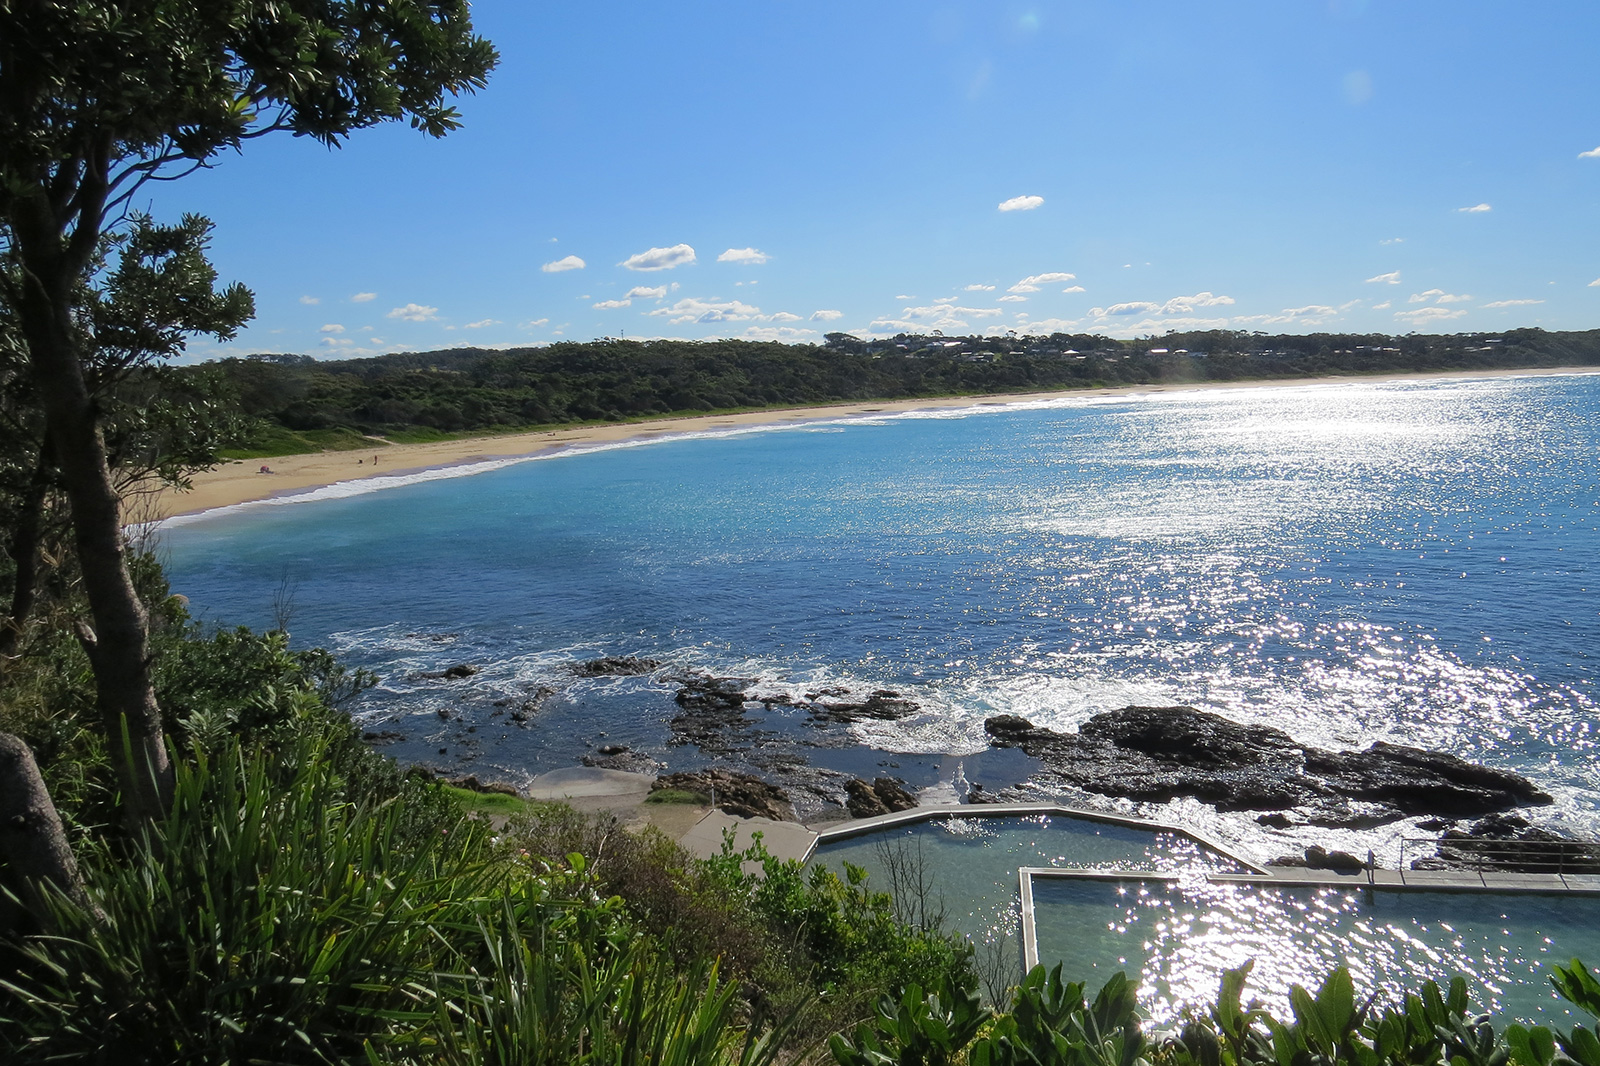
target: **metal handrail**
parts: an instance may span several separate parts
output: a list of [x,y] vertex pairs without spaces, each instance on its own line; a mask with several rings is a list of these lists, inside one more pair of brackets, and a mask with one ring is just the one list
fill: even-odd
[[1527,872],[1543,872],[1561,875],[1568,873],[1600,873],[1600,845],[1576,840],[1547,841],[1539,840],[1499,840],[1476,838],[1455,839],[1424,837],[1401,837],[1399,869],[1407,871],[1406,853],[1409,849],[1424,855],[1438,855],[1441,849],[1446,850],[1452,863],[1464,868],[1480,871],[1504,870],[1511,867]]

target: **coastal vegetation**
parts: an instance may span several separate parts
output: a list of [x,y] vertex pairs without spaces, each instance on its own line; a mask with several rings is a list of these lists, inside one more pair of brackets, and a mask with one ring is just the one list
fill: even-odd
[[984,336],[903,335],[866,340],[835,332],[818,346],[745,341],[630,341],[611,339],[499,351],[466,348],[327,362],[296,355],[234,357],[188,370],[253,420],[248,441],[224,454],[236,459],[372,445],[374,436],[401,444],[582,422],[614,422],[677,415],[860,401],[1077,389],[1119,385],[1181,384],[1386,373],[1600,365],[1600,331],[1566,332],[1520,329],[1492,335],[1271,335],[1217,330],[1124,341],[1096,335]]

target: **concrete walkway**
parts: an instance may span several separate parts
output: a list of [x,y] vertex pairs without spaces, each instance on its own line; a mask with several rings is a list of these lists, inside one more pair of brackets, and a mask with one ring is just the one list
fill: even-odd
[[816,833],[797,823],[776,821],[764,818],[742,818],[729,815],[719,810],[711,810],[678,840],[681,847],[698,858],[709,858],[721,853],[725,832],[732,830],[734,834],[734,849],[741,852],[751,845],[754,835],[759,832],[768,853],[781,859],[803,861],[808,858],[818,839]]

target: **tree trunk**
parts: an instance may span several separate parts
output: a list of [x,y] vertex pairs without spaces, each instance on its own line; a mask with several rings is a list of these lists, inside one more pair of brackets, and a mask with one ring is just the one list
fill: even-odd
[[[28,746],[14,735],[0,733],[0,881],[12,890],[40,927],[49,927],[49,908],[45,905],[46,885],[66,895],[85,908],[89,906],[71,849],[67,843],[63,827]],[[0,896],[0,932],[15,929],[21,916]]]
[[126,565],[119,498],[113,484],[95,404],[88,391],[73,314],[73,297],[82,265],[65,252],[59,229],[44,204],[19,205],[14,233],[21,256],[23,280],[16,308],[35,383],[43,402],[52,454],[69,502],[76,551],[93,620],[92,629],[80,625],[80,636],[95,673],[98,708],[122,788],[125,820],[131,829],[165,815],[173,789],[172,772],[149,667],[147,614],[138,597]]
[[34,600],[38,571],[38,548],[43,508],[49,485],[49,439],[41,443],[34,471],[8,545],[15,567],[14,589],[9,617],[0,626],[0,656],[14,656]]

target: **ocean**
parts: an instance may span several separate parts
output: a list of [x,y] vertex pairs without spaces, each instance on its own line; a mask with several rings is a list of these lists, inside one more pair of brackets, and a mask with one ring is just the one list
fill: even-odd
[[[897,776],[913,787],[936,787],[960,773],[992,790],[1029,785],[1030,759],[986,748],[983,719],[1002,712],[1068,731],[1093,714],[1131,704],[1186,704],[1282,729],[1308,744],[1347,749],[1385,740],[1437,749],[1530,776],[1557,799],[1534,820],[1582,834],[1600,833],[1597,716],[1600,374],[1255,387],[1070,398],[692,434],[359,483],[167,522],[156,535],[175,589],[208,624],[288,625],[297,646],[323,645],[382,679],[351,708],[388,751],[408,762],[517,783],[613,745],[674,770],[713,765],[749,770],[789,787],[804,813],[817,811],[848,776]],[[1193,826],[1259,859],[1318,843],[1396,859],[1408,822],[1367,830],[1275,829],[1183,799],[1166,805],[1101,804]],[[754,701],[716,738],[675,726],[677,677],[695,671],[740,679]],[[901,720],[820,721],[781,700],[828,689],[847,702],[887,689],[919,706]],[[572,664],[609,655],[643,656],[662,665],[644,677],[579,677]],[[427,677],[459,663],[478,669],[465,679]]]

